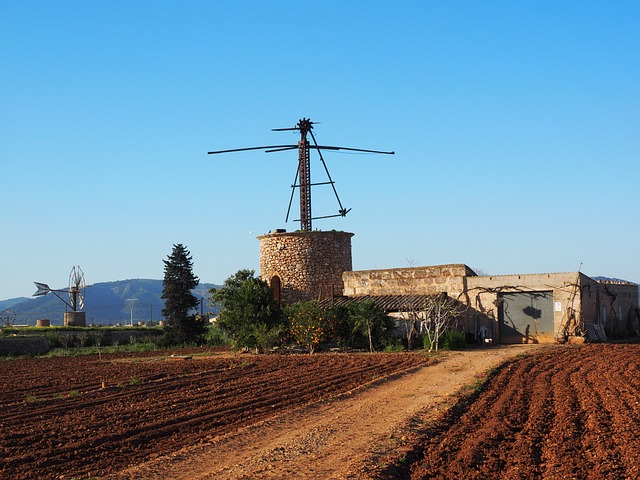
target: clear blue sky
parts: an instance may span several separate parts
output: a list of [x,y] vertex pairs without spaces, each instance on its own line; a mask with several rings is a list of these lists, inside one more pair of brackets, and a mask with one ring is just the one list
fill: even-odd
[[[2,230],[0,237],[0,299],[33,294],[33,280],[64,288],[72,265],[81,265],[89,283],[132,278],[163,278],[163,263],[175,243],[182,243],[192,252],[195,272],[203,282],[220,283],[241,268],[259,269],[259,243],[255,237],[275,228],[296,229],[298,224],[284,221],[296,164],[296,152],[207,155],[208,150],[296,142],[296,134],[269,129],[292,126],[303,116],[319,122],[314,131],[321,144],[397,151],[395,156],[325,153],[327,163],[348,217],[314,222],[314,228],[352,231],[354,270],[463,262],[488,274],[576,271],[640,281],[640,27],[640,1],[539,1],[392,2],[384,1],[265,2],[229,1],[1,1],[0,6],[0,134]],[[313,202],[315,214],[335,213],[337,206],[318,188]]]

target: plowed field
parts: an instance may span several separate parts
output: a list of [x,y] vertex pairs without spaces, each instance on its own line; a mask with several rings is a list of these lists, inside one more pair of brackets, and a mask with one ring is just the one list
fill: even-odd
[[145,356],[77,357],[0,361],[0,478],[65,478],[106,476],[138,462],[169,454],[182,448],[205,443],[218,436],[321,400],[330,399],[368,384],[428,364],[431,360],[420,354],[330,354],[326,355],[205,356],[179,360]]
[[[390,354],[258,356],[221,354],[176,361],[152,356],[123,356],[0,361],[0,478],[68,479],[72,478],[157,479],[345,479],[420,478],[459,479],[640,479],[640,345],[602,345],[541,347],[527,346],[453,352],[430,360],[422,354]],[[473,375],[494,367],[490,380],[456,399],[448,395],[473,382]]]
[[[451,479],[640,479],[640,345],[618,345],[602,344],[552,348],[511,360],[504,364],[481,392],[461,402],[439,421],[418,429],[413,450],[407,457],[413,465],[400,474],[395,469],[395,477],[418,479],[428,478]],[[394,469],[388,469],[377,478],[388,478]],[[403,467],[397,461],[395,467]]]

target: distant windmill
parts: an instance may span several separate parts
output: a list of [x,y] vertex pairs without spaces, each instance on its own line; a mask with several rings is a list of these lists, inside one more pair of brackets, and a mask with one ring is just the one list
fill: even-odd
[[[322,155],[322,150],[339,150],[368,153],[389,154],[394,154],[394,151],[382,151],[333,146],[323,146],[318,144],[312,131],[314,123],[310,119],[302,118],[294,127],[274,129],[271,131],[300,131],[300,139],[297,145],[278,145],[242,148],[214,151],[207,152],[210,154],[215,154],[254,150],[264,150],[268,153],[280,151],[298,149],[298,167],[294,182],[285,221],[288,221],[295,188],[300,188],[300,219],[295,221],[301,221],[300,231],[312,231],[312,220],[341,216],[345,216],[352,209],[345,209],[342,205]],[[311,186],[331,184],[339,206],[338,214],[316,217],[312,217],[311,198]],[[310,167],[310,149],[316,150],[323,165],[328,178],[328,182],[312,183]],[[313,146],[308,143],[307,134],[312,138]]]
[[0,313],[0,325],[3,325],[10,326],[16,323],[16,314],[13,310],[9,309],[6,309],[1,312]]
[[[75,312],[84,308],[84,301],[86,286],[84,274],[80,266],[74,266],[69,276],[69,287],[66,289],[51,289],[46,283],[34,282],[38,290],[32,296],[43,296],[51,292],[60,299]],[[62,293],[66,293],[69,299],[68,301],[59,294]]]

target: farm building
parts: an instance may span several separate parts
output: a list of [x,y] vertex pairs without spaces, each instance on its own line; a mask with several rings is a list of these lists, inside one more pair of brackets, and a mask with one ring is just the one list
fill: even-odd
[[640,310],[638,306],[638,285],[630,282],[592,278],[580,272],[479,276],[465,264],[458,264],[374,270],[352,271],[351,242],[352,233],[331,231],[295,232],[278,231],[260,237],[260,276],[270,284],[277,298],[285,302],[316,299],[341,302],[370,298],[391,313],[400,311],[409,299],[419,296],[444,294],[460,303],[462,312],[458,326],[475,337],[481,331],[495,343],[539,343],[565,341],[572,336],[587,336],[594,340],[603,340],[606,335],[616,337],[639,333]]
[[505,343],[542,343],[566,340],[570,336],[588,334],[590,338],[602,340],[604,334],[619,336],[638,333],[639,312],[638,305],[638,285],[628,282],[593,279],[580,272],[486,276],[478,276],[465,264],[344,272],[344,295],[350,297],[398,295],[430,295],[444,293],[460,302],[464,307],[461,323],[466,331],[476,334],[482,329],[488,332],[494,342]]

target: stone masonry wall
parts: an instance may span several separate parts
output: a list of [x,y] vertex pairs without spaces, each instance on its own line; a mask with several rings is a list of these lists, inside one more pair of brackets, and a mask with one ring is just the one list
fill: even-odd
[[466,277],[476,275],[470,268],[463,264],[446,265],[359,271],[348,271],[343,274],[345,295],[351,296],[374,295],[417,295],[446,293],[454,298],[466,289]]
[[[605,286],[578,272],[487,276],[477,276],[464,264],[350,272],[344,272],[345,296],[412,294],[434,294],[446,292],[450,297],[458,300],[467,306],[464,323],[469,332],[477,332],[482,325],[488,327],[495,342],[499,340],[499,293],[546,291],[553,292],[553,310],[554,332],[560,336],[572,313],[576,317],[572,321],[574,325],[581,320],[587,323],[600,323],[599,317],[607,315],[607,322],[613,330],[613,321],[622,329],[630,331],[639,328],[633,321],[638,298],[633,286],[607,285],[605,294]],[[600,309],[608,310],[606,314],[596,311],[596,302]],[[540,337],[540,341],[555,341],[554,337],[546,340]],[[613,298],[616,305],[610,305]]]
[[280,279],[280,298],[285,303],[292,303],[296,301],[331,297],[333,295],[343,295],[343,273],[352,270],[351,238],[353,233],[337,231],[314,231],[312,232],[277,232],[257,237],[260,242],[260,277],[268,283],[274,286],[274,276]]

